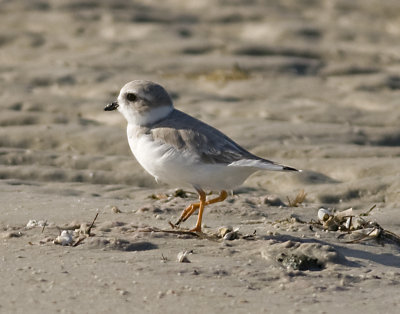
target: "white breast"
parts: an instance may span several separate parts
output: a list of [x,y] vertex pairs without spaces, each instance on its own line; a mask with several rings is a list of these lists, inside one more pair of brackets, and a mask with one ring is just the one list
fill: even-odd
[[128,142],[132,152],[137,160],[144,169],[158,180],[159,180],[159,175],[162,168],[161,162],[164,154],[165,154],[165,150],[162,146],[155,143],[150,135],[144,134],[138,134],[137,128],[129,123],[127,129]]
[[256,170],[248,167],[236,167],[218,164],[204,164],[198,160],[197,156],[192,155],[190,151],[180,150],[179,151],[169,144],[154,141],[150,135],[144,134],[139,134],[136,127],[128,124],[127,132],[129,145],[135,157],[142,167],[158,181],[161,181],[177,187],[196,186],[205,189],[219,190],[224,189],[231,189],[243,183],[246,178]]

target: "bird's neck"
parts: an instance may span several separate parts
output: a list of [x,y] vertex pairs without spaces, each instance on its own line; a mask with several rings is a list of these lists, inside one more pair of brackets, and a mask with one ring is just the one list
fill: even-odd
[[174,110],[173,106],[163,106],[159,107],[153,108],[148,111],[139,113],[140,112],[136,112],[134,115],[130,115],[129,119],[127,119],[129,124],[141,127],[142,126],[148,126],[153,124],[165,118]]

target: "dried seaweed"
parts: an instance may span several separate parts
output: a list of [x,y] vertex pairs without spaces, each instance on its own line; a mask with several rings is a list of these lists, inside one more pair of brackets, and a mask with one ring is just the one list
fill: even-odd
[[333,214],[332,212],[323,208],[319,209],[318,213],[319,221],[319,225],[325,230],[331,231],[346,232],[338,236],[338,238],[342,238],[347,235],[354,237],[352,240],[346,241],[346,243],[359,243],[364,241],[375,240],[383,244],[385,242],[392,242],[400,246],[400,237],[394,233],[383,228],[376,222],[368,220],[362,217],[367,217],[376,206],[375,204],[367,211],[358,215],[354,214],[352,208],[339,212]]
[[288,206],[291,207],[297,207],[304,202],[305,199],[307,194],[303,191],[305,190],[301,190],[296,196],[294,200],[290,200],[290,199],[291,198],[287,197],[288,202]]

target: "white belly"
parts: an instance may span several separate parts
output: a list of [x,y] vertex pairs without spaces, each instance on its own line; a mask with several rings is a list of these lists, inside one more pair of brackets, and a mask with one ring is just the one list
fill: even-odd
[[229,190],[243,183],[246,178],[256,170],[252,168],[228,166],[219,164],[204,164],[198,161],[196,156],[191,155],[189,151],[177,150],[172,146],[153,141],[151,136],[147,135],[142,135],[138,137],[132,136],[135,132],[128,125],[128,141],[131,149],[135,157],[142,167],[158,181],[161,181],[178,187],[193,186],[205,189],[220,190],[225,189]]

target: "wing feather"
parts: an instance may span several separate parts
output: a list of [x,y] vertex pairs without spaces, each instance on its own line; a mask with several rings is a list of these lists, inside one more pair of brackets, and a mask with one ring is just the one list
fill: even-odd
[[167,118],[160,121],[153,125],[150,131],[154,139],[164,141],[178,150],[183,150],[187,149],[196,154],[197,158],[203,162],[213,164],[222,164],[240,167],[252,167],[261,169],[278,170],[296,170],[296,169],[280,165],[272,161],[255,156],[239,145],[220,131],[205,123],[178,110],[174,110]]

